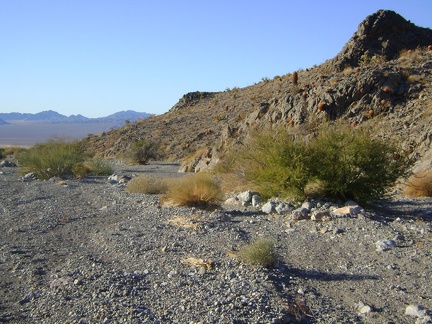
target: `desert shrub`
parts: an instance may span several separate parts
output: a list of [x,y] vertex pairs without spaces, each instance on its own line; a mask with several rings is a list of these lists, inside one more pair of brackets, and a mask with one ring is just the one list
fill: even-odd
[[169,201],[175,204],[183,206],[190,206],[209,207],[218,203],[223,196],[218,183],[208,174],[204,173],[198,173],[196,174],[172,180],[168,185],[168,188],[164,200]]
[[406,175],[411,162],[406,155],[398,154],[397,146],[388,141],[372,138],[369,132],[361,129],[345,128],[325,128],[311,144],[311,152],[313,156],[312,164],[313,176],[323,184],[322,188],[324,196],[347,199],[353,199],[359,202],[364,202],[383,197],[387,189],[393,185],[399,177]]
[[147,175],[142,175],[132,179],[127,185],[126,190],[130,193],[158,194],[162,194],[167,192],[168,184],[166,179],[158,177],[146,176]]
[[9,147],[0,148],[0,158],[5,158],[9,155],[17,156],[19,153],[25,151],[26,149],[22,147],[8,146]]
[[156,142],[149,141],[147,140],[141,139],[131,145],[129,154],[132,160],[136,163],[143,165],[148,163],[150,159],[155,159],[157,156],[157,150],[158,146]]
[[241,248],[238,255],[240,259],[244,262],[248,264],[254,265],[271,266],[275,263],[276,259],[274,244],[272,241],[265,239],[258,239],[247,245]]
[[76,179],[82,179],[86,177],[87,175],[91,173],[91,171],[86,165],[84,162],[80,162],[73,165],[71,170]]
[[415,174],[408,180],[404,193],[405,195],[413,197],[432,197],[432,170],[426,170]]
[[250,140],[240,152],[236,152],[231,167],[237,170],[237,174],[244,176],[264,196],[280,196],[302,198],[307,194],[315,194],[337,199],[353,199],[359,202],[364,202],[379,198],[384,195],[387,188],[394,184],[399,177],[405,175],[412,161],[403,155],[397,153],[397,147],[388,141],[372,138],[369,132],[360,129],[346,128],[332,128],[328,126],[320,129],[316,137],[293,136],[283,129],[259,132],[253,135]]
[[109,163],[109,162],[101,158],[94,158],[89,160],[88,160],[84,163],[91,173],[97,176],[108,176],[114,173],[113,169]]
[[240,177],[251,183],[254,190],[258,190],[263,197],[281,196],[301,197],[305,187],[309,181],[309,176],[310,172],[308,169],[310,157],[307,153],[307,143],[302,141],[295,140],[295,136],[290,134],[282,128],[270,131],[253,132],[250,138],[241,150],[229,153],[224,160],[224,166],[218,168],[217,171],[224,173],[233,171]]
[[84,158],[83,150],[78,142],[67,142],[63,140],[50,140],[46,142],[37,144],[31,148],[19,154],[17,158],[19,164],[22,168],[23,173],[33,172],[38,179],[48,179],[55,176],[60,177],[64,177],[72,174],[72,169],[74,165],[82,162]]

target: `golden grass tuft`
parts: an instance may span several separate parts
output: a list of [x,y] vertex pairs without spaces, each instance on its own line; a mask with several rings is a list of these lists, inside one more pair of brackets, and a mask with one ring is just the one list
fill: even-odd
[[219,203],[222,198],[222,192],[219,185],[209,174],[203,173],[198,173],[173,180],[169,183],[166,195],[163,198],[163,202],[171,203],[175,205],[186,206],[209,207],[218,203]]
[[432,197],[432,170],[426,170],[415,174],[408,180],[404,193],[406,196],[415,197]]
[[274,244],[272,241],[265,239],[258,239],[250,244],[245,246],[241,248],[238,254],[239,258],[244,262],[253,265],[271,266],[275,263],[276,259]]
[[127,185],[126,189],[128,193],[132,193],[155,194],[162,194],[166,193],[168,187],[168,183],[167,179],[159,177],[150,176],[142,175],[132,179]]

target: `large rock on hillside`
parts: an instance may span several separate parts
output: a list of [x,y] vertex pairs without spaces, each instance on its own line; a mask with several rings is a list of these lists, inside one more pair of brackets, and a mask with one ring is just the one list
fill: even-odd
[[338,55],[337,65],[341,69],[348,65],[353,67],[360,65],[359,60],[368,60],[375,56],[381,56],[387,60],[395,59],[399,56],[401,51],[427,46],[432,44],[432,30],[427,28],[418,27],[395,12],[388,10],[380,10],[375,13],[366,17],[364,21],[359,25],[358,29],[350,40],[346,44],[342,50]]

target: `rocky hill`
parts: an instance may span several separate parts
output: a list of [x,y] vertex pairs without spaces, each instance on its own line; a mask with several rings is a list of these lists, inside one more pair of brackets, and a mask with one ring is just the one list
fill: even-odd
[[141,138],[159,142],[163,159],[180,160],[197,152],[204,152],[207,159],[222,149],[229,147],[242,140],[251,129],[281,125],[307,130],[328,119],[357,127],[368,125],[374,128],[377,136],[399,139],[404,149],[425,161],[430,157],[432,106],[430,99],[432,94],[432,30],[415,26],[393,11],[381,10],[366,18],[338,55],[317,66],[261,81],[249,87],[228,89],[219,93],[195,92],[186,94],[167,113],[136,122],[100,135],[87,137],[83,142],[88,148],[110,158],[124,153],[130,144]]

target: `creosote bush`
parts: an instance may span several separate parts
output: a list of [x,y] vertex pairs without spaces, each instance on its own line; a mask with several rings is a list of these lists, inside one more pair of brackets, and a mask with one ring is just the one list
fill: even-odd
[[405,189],[404,194],[411,197],[432,197],[432,170],[426,170],[415,174],[408,181]]
[[129,181],[126,188],[127,192],[132,193],[155,194],[163,194],[167,192],[168,184],[167,179],[159,177],[155,177],[151,176],[143,175],[136,177]]
[[158,146],[156,142],[149,141],[144,139],[141,139],[131,145],[129,154],[132,160],[136,163],[143,165],[147,164],[151,159],[155,159],[157,156],[157,152]]
[[109,162],[101,158],[94,158],[89,160],[85,161],[85,166],[87,166],[91,173],[97,176],[108,176],[114,173],[113,169],[109,163]]
[[209,207],[218,203],[222,197],[222,192],[218,184],[209,174],[203,173],[197,173],[195,174],[186,176],[177,179],[173,179],[168,185],[167,194],[162,198],[165,200],[181,206],[188,206]]
[[72,173],[73,166],[84,161],[84,157],[83,150],[78,142],[67,142],[63,140],[54,139],[46,142],[37,144],[29,149],[19,154],[17,158],[19,164],[22,168],[22,174],[33,172],[38,179],[48,179],[55,176],[60,177],[70,176]]
[[274,244],[272,241],[265,239],[258,239],[247,245],[241,248],[239,252],[239,256],[242,261],[248,264],[255,265],[260,265],[269,267],[273,266],[276,260],[276,256],[275,251]]
[[407,174],[408,167],[413,163],[404,154],[399,154],[396,146],[389,142],[376,138],[372,138],[370,133],[365,130],[349,128],[335,128],[327,125],[319,129],[316,137],[291,134],[284,128],[268,131],[256,132],[245,145],[243,150],[239,151],[227,159],[226,168],[234,171],[254,185],[254,189],[258,190],[265,197],[275,196],[302,199],[308,195],[318,195],[330,198],[345,199],[353,199],[360,203],[380,198],[385,194],[387,188],[394,184],[398,178]]

